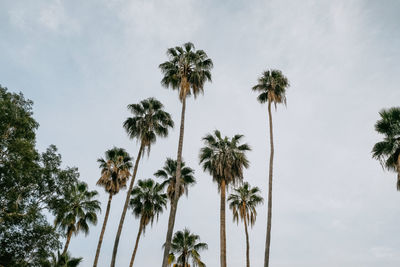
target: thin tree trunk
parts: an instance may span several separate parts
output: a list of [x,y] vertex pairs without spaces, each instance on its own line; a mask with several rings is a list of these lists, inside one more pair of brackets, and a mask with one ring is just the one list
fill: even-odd
[[247,219],[245,216],[244,221],[245,230],[246,240],[246,267],[250,267],[250,260],[249,251],[250,249],[249,238],[247,224]]
[[140,237],[143,229],[143,224],[141,219],[140,224],[139,230],[138,232],[136,241],[134,250],[133,251],[133,252],[130,263],[129,267],[132,267],[134,262],[135,257],[137,250]]
[[72,236],[72,232],[69,228],[68,231],[67,238],[62,255],[66,254],[66,253],[68,250],[69,244]]
[[272,190],[273,168],[274,147],[273,140],[273,126],[272,122],[271,105],[271,101],[269,101],[268,104],[269,125],[270,131],[270,145],[271,149],[270,153],[269,172],[269,178],[268,199],[268,213],[267,224],[266,243],[265,252],[264,267],[268,267],[269,265],[270,247],[271,237],[271,233],[272,211]]
[[187,262],[186,255],[184,252],[183,256],[183,260],[182,258],[183,263],[183,267],[186,267],[187,266]]
[[225,267],[227,266],[226,257],[226,239],[225,218],[225,195],[226,191],[225,187],[225,181],[224,178],[221,182],[221,186],[220,191],[221,189],[220,210],[220,261],[221,267]]
[[94,261],[93,267],[96,267],[98,262],[100,252],[102,243],[103,242],[103,238],[105,231],[108,219],[110,208],[111,203],[113,195],[110,192],[107,206],[104,220],[101,232],[99,239],[98,244]]
[[110,267],[115,267],[116,258],[119,242],[120,237],[122,230],[123,225],[127,210],[130,198],[130,196],[134,183],[137,172],[139,162],[141,157],[143,153],[144,145],[142,142],[138,153],[133,172],[132,177],[132,179],[128,191],[127,189],[127,193],[123,211],[121,215],[121,216],[118,229],[115,240],[114,245],[111,263]]
[[177,165],[176,172],[175,191],[174,198],[171,202],[171,207],[168,224],[168,228],[166,238],[163,257],[162,267],[167,267],[168,263],[168,256],[170,252],[170,249],[175,220],[179,195],[178,193],[180,188],[181,178],[182,151],[183,147],[184,129],[185,114],[186,104],[186,96],[184,96],[182,100],[181,122],[179,139],[177,157]]

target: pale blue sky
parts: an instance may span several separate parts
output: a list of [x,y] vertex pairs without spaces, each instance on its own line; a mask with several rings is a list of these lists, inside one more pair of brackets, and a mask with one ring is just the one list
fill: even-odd
[[[155,97],[162,101],[179,126],[180,106],[176,93],[161,87],[158,65],[166,59],[166,48],[191,41],[214,60],[213,83],[205,85],[205,95],[188,101],[183,158],[196,170],[197,185],[190,189],[189,197],[180,201],[175,230],[189,228],[209,244],[209,250],[201,254],[208,267],[219,266],[219,196],[210,176],[202,171],[198,164],[198,155],[203,135],[217,128],[227,135],[242,133],[254,150],[249,154],[251,165],[245,176],[250,183],[261,188],[265,196],[268,158],[267,120],[266,107],[257,103],[255,94],[250,90],[263,70],[270,68],[280,68],[292,82],[287,94],[288,108],[279,107],[274,116],[276,148],[271,256],[271,265],[278,267],[390,267],[400,265],[400,240],[398,236],[400,194],[395,189],[395,174],[384,172],[377,162],[371,159],[370,150],[379,137],[372,129],[381,108],[399,105],[400,37],[400,1],[352,1],[346,0],[324,1],[291,1],[287,0],[249,1],[150,1],[95,0],[81,1],[19,1],[5,0],[0,3],[0,84],[12,91],[21,91],[34,102],[35,117],[40,124],[37,139],[39,149],[44,150],[50,143],[58,146],[66,165],[79,167],[82,179],[99,191],[104,210],[107,196],[95,183],[99,176],[97,158],[114,145],[123,147],[136,157],[138,145],[127,138],[121,124],[129,114],[125,106],[148,97]],[[167,223],[167,211],[141,240],[135,266],[159,266]],[[177,126],[169,137],[154,145],[150,156],[141,162],[137,178],[148,178],[162,166],[166,157],[175,157],[178,138]],[[244,226],[231,223],[232,214],[227,210],[228,266],[238,267],[245,265]],[[91,266],[103,218],[102,214],[96,227],[92,227],[88,238],[81,235],[71,241],[71,254],[84,257],[83,267]],[[100,258],[100,266],[108,266],[125,191],[114,198]],[[250,233],[252,266],[262,266],[265,239],[266,205],[260,208],[256,224]],[[139,223],[128,215],[121,240],[117,266],[126,266],[129,262]]]

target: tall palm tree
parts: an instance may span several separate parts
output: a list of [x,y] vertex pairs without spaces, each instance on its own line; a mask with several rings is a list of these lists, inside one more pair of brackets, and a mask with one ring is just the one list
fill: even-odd
[[251,187],[247,181],[243,185],[235,189],[233,193],[228,197],[229,206],[233,213],[233,220],[238,223],[239,217],[244,223],[246,239],[246,266],[250,267],[250,258],[249,253],[250,247],[248,229],[248,225],[253,226],[256,220],[257,213],[255,207],[263,203],[263,198],[259,195],[260,191],[259,187]]
[[101,169],[101,178],[97,181],[97,185],[104,187],[105,190],[109,195],[106,211],[102,228],[98,243],[95,257],[93,266],[96,267],[97,265],[102,243],[105,230],[109,214],[112,197],[118,193],[121,188],[125,188],[130,175],[130,170],[132,167],[132,159],[124,149],[115,147],[106,151],[105,155],[105,159],[101,158],[97,160]]
[[226,242],[225,219],[225,213],[226,191],[230,185],[234,185],[243,180],[243,169],[250,165],[245,153],[251,149],[247,144],[240,144],[243,135],[236,135],[230,139],[227,137],[222,138],[221,133],[217,130],[215,130],[213,135],[211,134],[206,135],[203,139],[205,146],[200,151],[200,164],[202,164],[204,171],[208,171],[218,185],[218,188],[221,195],[220,204],[220,259],[221,267],[226,267]]
[[[175,194],[176,175],[177,161],[170,158],[167,158],[163,168],[159,170],[154,174],[156,177],[164,179],[164,182],[162,182],[161,185],[164,189],[167,185],[167,195],[171,202],[171,204]],[[188,192],[188,187],[193,185],[196,183],[194,175],[194,169],[185,166],[185,162],[182,161],[181,166],[181,178],[179,192],[179,197],[185,193],[187,196]]]
[[[186,228],[182,231],[177,231],[174,235],[172,241],[171,248],[171,252],[168,259],[168,264],[171,265],[174,263],[173,267],[205,267],[206,265],[201,261],[200,252],[202,250],[208,249],[208,244],[199,242],[201,237],[192,233]],[[192,266],[190,266],[189,262],[190,258],[192,261]]]
[[139,241],[141,234],[145,232],[146,227],[149,223],[153,224],[155,218],[158,220],[159,215],[161,214],[163,210],[166,206],[167,200],[167,195],[163,191],[163,187],[159,184],[150,179],[145,180],[139,180],[138,185],[133,188],[132,193],[132,197],[130,201],[130,205],[136,218],[140,219],[139,229],[135,245],[129,266],[132,267],[134,261],[138,246]]
[[383,167],[388,170],[397,172],[397,190],[400,190],[400,107],[393,107],[391,108],[382,110],[380,113],[381,119],[376,122],[375,126],[375,130],[379,133],[384,135],[384,140],[375,144],[372,150],[373,158],[378,159]]
[[163,137],[167,136],[170,128],[173,128],[174,124],[169,113],[163,110],[163,104],[154,98],[149,98],[142,101],[138,104],[134,104],[128,105],[128,109],[132,112],[133,116],[126,119],[123,125],[131,139],[135,139],[140,142],[140,146],[134,167],[131,181],[128,189],[122,214],[120,220],[115,240],[114,245],[111,263],[111,267],[115,267],[116,258],[120,236],[121,236],[122,229],[128,206],[131,192],[133,187],[137,172],[139,162],[142,156],[145,152],[150,153],[151,145],[156,142],[157,136]]
[[70,191],[66,192],[64,197],[60,200],[60,204],[55,216],[55,225],[66,233],[67,238],[62,255],[67,252],[70,241],[73,233],[76,235],[80,232],[84,232],[86,236],[89,232],[89,223],[96,225],[97,223],[97,213],[101,210],[99,201],[94,198],[98,195],[97,191],[89,191],[86,183],[82,182],[79,182],[71,187]]
[[[186,97],[192,94],[196,97],[200,93],[202,93],[204,89],[204,85],[206,81],[211,81],[211,70],[213,66],[213,62],[212,61],[203,50],[196,50],[193,44],[189,42],[180,47],[170,48],[167,51],[167,55],[169,60],[159,65],[160,68],[164,76],[161,83],[164,87],[178,90],[179,94],[179,98],[182,103],[181,120],[178,146],[177,157],[177,171],[176,173],[177,181],[175,185],[175,191],[178,192],[180,185],[182,158],[185,113],[186,105]],[[164,250],[162,267],[167,267],[169,253],[174,226],[179,195],[176,194],[171,206],[165,245]]]
[[284,103],[282,104],[286,105],[286,90],[289,86],[288,79],[284,76],[280,70],[269,70],[263,72],[262,76],[258,79],[258,83],[252,87],[252,90],[260,93],[257,98],[260,103],[268,103],[269,128],[270,132],[270,145],[271,149],[270,153],[269,170],[268,204],[268,208],[266,242],[264,263],[264,267],[268,267],[269,265],[270,246],[271,236],[272,208],[272,190],[273,168],[274,149],[273,136],[273,127],[271,109],[271,105],[274,104],[276,109],[278,103],[279,104]]

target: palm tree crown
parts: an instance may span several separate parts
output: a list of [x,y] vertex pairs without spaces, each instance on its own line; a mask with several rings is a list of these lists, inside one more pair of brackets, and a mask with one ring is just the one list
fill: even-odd
[[252,188],[247,181],[243,185],[238,188],[234,189],[234,193],[230,194],[228,198],[229,206],[233,213],[233,220],[238,223],[239,219],[246,220],[252,227],[254,224],[257,216],[256,207],[257,206],[263,203],[263,198],[259,194],[261,190],[257,187]]
[[394,171],[398,173],[397,189],[400,190],[400,107],[394,107],[386,110],[382,110],[380,113],[381,119],[376,122],[375,126],[375,130],[380,134],[384,135],[384,140],[375,144],[372,150],[373,158],[377,159],[381,162],[382,166],[388,170]]
[[149,153],[151,145],[155,143],[157,136],[166,137],[168,134],[169,128],[173,128],[174,124],[172,119],[169,113],[163,110],[164,107],[163,104],[154,98],[150,98],[143,100],[138,104],[132,104],[128,105],[128,109],[131,111],[134,116],[126,119],[123,125],[131,139],[135,138],[140,141],[143,146],[143,154],[146,149]]
[[102,186],[109,193],[114,195],[118,193],[120,189],[125,187],[130,175],[130,170],[132,167],[132,159],[124,149],[115,147],[106,151],[105,155],[105,159],[101,158],[97,160],[100,166],[101,170],[101,176],[96,185]]
[[254,86],[252,88],[253,91],[261,92],[258,98],[258,102],[263,103],[270,102],[275,104],[282,103],[286,105],[286,95],[285,95],[287,87],[289,87],[289,83],[288,79],[284,76],[280,70],[268,70],[263,72],[262,76],[258,79],[258,83]]
[[151,179],[147,179],[145,180],[139,180],[137,186],[134,187],[131,194],[132,197],[130,201],[130,205],[136,218],[140,218],[143,225],[143,231],[145,231],[145,227],[150,223],[152,224],[155,218],[157,219],[162,212],[166,205],[167,201],[167,197],[163,190],[162,186]]
[[203,50],[195,50],[194,44],[187,42],[182,47],[178,46],[167,50],[167,55],[169,60],[159,65],[160,68],[164,76],[161,83],[166,88],[170,87],[179,90],[179,98],[182,100],[192,93],[196,97],[201,92],[203,92],[203,88],[206,81],[211,81],[211,70],[213,66],[213,62],[212,61]]
[[79,182],[70,188],[72,189],[65,194],[64,198],[60,200],[60,206],[55,215],[55,225],[67,234],[67,242],[65,246],[63,254],[67,251],[70,239],[73,232],[76,236],[80,232],[84,232],[86,236],[89,232],[89,223],[96,225],[97,223],[97,213],[101,210],[99,201],[94,198],[98,195],[97,191],[89,191],[86,183],[82,182]]
[[192,233],[186,228],[182,231],[177,231],[174,235],[171,245],[171,252],[169,256],[169,261],[168,259],[169,264],[175,263],[172,267],[190,267],[188,263],[191,258],[192,261],[192,267],[205,267],[206,265],[201,260],[200,256],[199,251],[203,250],[208,249],[208,244],[199,242],[201,237]]
[[200,161],[203,165],[203,170],[208,171],[219,186],[222,178],[228,186],[230,184],[235,184],[243,178],[243,167],[248,169],[249,163],[245,152],[251,150],[248,144],[239,144],[244,135],[235,135],[231,140],[227,137],[222,138],[220,131],[215,130],[213,135],[209,134],[203,138],[205,145],[200,152]]
[[59,226],[62,230],[71,229],[73,233],[77,234],[80,231],[84,232],[87,235],[89,231],[89,227],[88,223],[97,224],[97,212],[101,210],[99,200],[92,199],[98,195],[97,191],[88,191],[88,187],[86,183],[82,182],[78,182],[75,186],[73,186],[67,197],[63,199],[64,208],[56,216],[55,220],[55,224]]
[[[161,184],[162,187],[168,186],[167,189],[167,195],[170,200],[174,199],[175,189],[176,177],[177,161],[168,157],[163,168],[159,170],[154,174],[157,177],[165,179]],[[193,185],[196,183],[194,175],[194,170],[189,167],[185,167],[185,162],[182,162],[181,169],[181,180],[179,192],[178,196],[180,197],[183,193],[188,194],[188,187]]]
[[57,258],[55,254],[52,255],[51,261],[52,262],[48,261],[44,263],[43,264],[44,267],[77,267],[82,262],[83,258],[75,258],[71,257],[70,253],[60,254],[60,252],[57,253]]

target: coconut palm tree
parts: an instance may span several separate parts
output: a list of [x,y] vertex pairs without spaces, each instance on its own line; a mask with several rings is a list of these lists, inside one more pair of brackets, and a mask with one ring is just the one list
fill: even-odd
[[[167,158],[163,168],[159,170],[154,174],[157,177],[165,180],[160,184],[164,189],[167,185],[167,195],[171,202],[174,198],[175,190],[176,179],[176,175],[177,161],[170,158]],[[179,191],[179,197],[185,193],[187,195],[189,186],[193,186],[196,182],[194,175],[194,170],[191,168],[185,166],[185,162],[182,161],[181,166],[181,179]]]
[[[168,262],[169,266],[173,264],[173,267],[205,267],[206,265],[201,260],[199,251],[208,249],[208,244],[199,242],[201,237],[192,233],[186,228],[182,231],[177,231],[174,235],[172,241],[171,248],[171,252],[169,255]],[[190,258],[192,261],[192,266],[189,264]]]
[[70,253],[66,252],[68,253],[60,254],[58,251],[57,253],[58,255],[53,254],[51,260],[44,263],[43,262],[43,267],[77,267],[82,262],[83,258],[75,258],[71,257]]
[[96,267],[97,265],[102,243],[104,235],[109,214],[112,197],[118,193],[121,188],[125,188],[130,175],[130,170],[132,167],[132,159],[126,151],[122,148],[117,148],[115,147],[105,152],[105,159],[101,158],[97,160],[101,169],[101,175],[98,181],[97,180],[97,185],[102,186],[109,195],[106,211],[102,228],[98,243],[95,257],[93,266]]
[[213,135],[211,134],[206,135],[203,139],[205,146],[200,151],[200,164],[202,164],[204,171],[208,171],[218,185],[218,188],[221,195],[220,202],[220,259],[221,267],[226,267],[226,242],[225,219],[225,213],[226,191],[230,185],[234,185],[243,180],[243,169],[250,165],[245,153],[251,149],[247,144],[240,144],[243,135],[236,135],[230,139],[227,137],[222,138],[221,133],[217,130],[215,130]]
[[[211,81],[211,70],[213,66],[213,62],[212,61],[203,50],[196,50],[193,44],[189,42],[180,47],[170,48],[167,51],[167,55],[169,60],[159,65],[160,68],[164,76],[161,83],[164,87],[178,90],[179,94],[179,98],[182,103],[181,120],[177,156],[177,171],[176,173],[177,181],[175,185],[176,189],[175,188],[176,193],[180,187],[183,143],[184,127],[186,104],[186,98],[193,93],[194,97],[195,97],[204,90],[204,85],[206,81]],[[174,226],[179,195],[177,194],[172,202],[169,218],[165,245],[164,250],[162,267],[167,267],[169,253]]]
[[288,79],[284,76],[280,70],[268,70],[263,72],[262,76],[258,79],[258,83],[252,87],[252,90],[260,93],[257,98],[260,103],[267,103],[268,105],[269,126],[270,136],[270,145],[271,149],[270,151],[269,172],[268,203],[268,208],[266,242],[264,263],[264,267],[268,267],[269,263],[270,247],[271,233],[272,211],[272,190],[273,168],[274,149],[273,136],[273,127],[271,110],[271,106],[273,103],[276,109],[277,105],[282,103],[286,105],[286,90],[289,86]]
[[388,170],[397,172],[397,190],[400,190],[400,107],[391,107],[393,108],[381,110],[380,114],[381,119],[376,122],[375,126],[375,130],[380,134],[384,135],[384,140],[375,144],[372,150],[373,158],[377,159],[381,162],[382,167]]
[[138,185],[134,187],[131,193],[132,197],[130,201],[130,205],[136,218],[140,218],[139,229],[135,245],[129,266],[132,267],[134,261],[138,246],[139,241],[141,234],[145,232],[146,227],[149,223],[152,225],[156,217],[157,221],[159,216],[163,210],[166,206],[167,200],[167,195],[163,191],[163,187],[159,184],[150,179],[145,180],[139,180]]
[[97,225],[97,213],[101,210],[99,201],[94,198],[98,195],[97,191],[89,191],[86,183],[82,182],[79,182],[74,185],[71,188],[59,202],[59,207],[56,212],[55,217],[55,225],[62,230],[66,234],[67,238],[62,255],[67,252],[70,241],[73,233],[76,235],[80,232],[84,232],[86,236],[89,232],[89,224]]
[[233,213],[233,220],[238,223],[239,217],[244,223],[246,239],[246,266],[250,267],[250,260],[249,253],[250,247],[248,229],[248,225],[253,226],[256,220],[257,213],[255,207],[263,203],[263,198],[259,195],[260,191],[258,187],[251,187],[247,181],[243,185],[235,189],[233,193],[228,197],[229,206]]
[[164,108],[163,104],[154,98],[149,98],[142,101],[138,104],[134,104],[128,105],[128,109],[132,112],[133,116],[126,119],[123,125],[131,139],[135,139],[140,142],[140,146],[134,167],[131,181],[127,193],[116,236],[113,251],[111,263],[111,267],[115,267],[116,258],[120,236],[122,231],[123,225],[127,210],[131,193],[136,176],[139,162],[142,156],[146,151],[149,154],[151,147],[156,141],[158,136],[163,137],[167,136],[170,128],[173,128],[174,124],[169,113],[163,110]]

